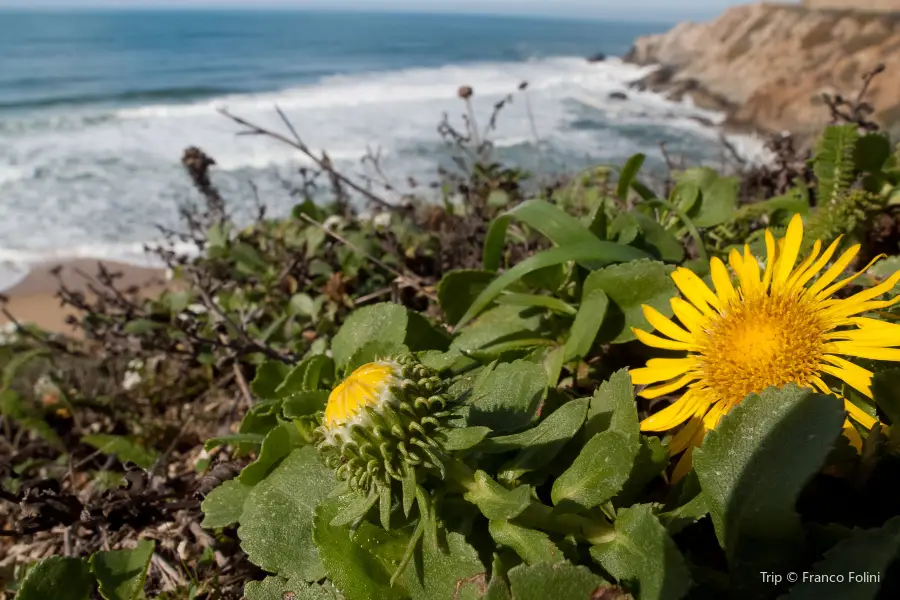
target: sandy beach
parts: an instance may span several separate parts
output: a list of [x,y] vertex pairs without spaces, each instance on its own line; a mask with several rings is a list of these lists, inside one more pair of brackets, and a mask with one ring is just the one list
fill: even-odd
[[[7,309],[18,322],[35,324],[49,331],[68,334],[78,333],[65,322],[67,315],[75,313],[74,309],[61,306],[61,301],[55,296],[60,283],[51,272],[61,263],[50,263],[35,266],[26,278],[15,286],[1,293],[8,298]],[[90,280],[82,275],[96,276],[98,263],[102,262],[109,270],[122,273],[123,277],[118,281],[123,288],[135,285],[142,287],[147,294],[159,293],[165,285],[165,272],[161,269],[144,268],[120,263],[87,259],[80,259],[62,264],[60,276],[69,288],[82,291],[90,296]],[[0,325],[9,321],[5,314],[0,314]]]

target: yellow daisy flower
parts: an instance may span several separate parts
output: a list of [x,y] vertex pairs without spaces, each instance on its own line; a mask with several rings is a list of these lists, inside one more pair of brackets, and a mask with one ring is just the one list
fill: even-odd
[[365,407],[376,408],[382,404],[390,393],[390,389],[400,371],[400,365],[392,361],[384,360],[366,364],[355,370],[328,395],[328,402],[325,406],[325,416],[322,421],[326,436],[346,438],[352,425],[361,423],[366,414]]
[[[687,423],[670,441],[670,455],[685,452],[672,477],[676,480],[689,471],[692,451],[729,410],[749,394],[792,382],[828,394],[833,393],[822,377],[826,374],[836,377],[870,398],[872,373],[843,357],[900,361],[900,326],[859,315],[900,303],[900,295],[889,300],[877,300],[900,281],[900,270],[878,285],[844,299],[832,297],[871,267],[877,257],[859,272],[837,280],[860,251],[860,245],[853,245],[827,268],[840,242],[839,238],[820,254],[823,244],[817,240],[809,256],[796,266],[803,236],[802,218],[795,214],[783,239],[776,241],[770,231],[765,232],[767,258],[763,271],[747,245],[742,253],[732,249],[728,261],[739,283],[735,288],[724,263],[716,257],[710,263],[714,293],[699,276],[685,268],[677,268],[671,276],[684,297],[670,299],[678,325],[648,305],[643,307],[644,315],[662,337],[637,329],[632,330],[642,343],[656,348],[686,352],[682,358],[657,358],[648,360],[645,367],[630,370],[635,385],[649,385],[638,394],[651,400],[686,388],[678,400],[641,422],[642,431],[663,432]],[[848,400],[844,403],[850,418],[869,430],[877,421]],[[844,430],[857,444],[860,438],[848,419]]]

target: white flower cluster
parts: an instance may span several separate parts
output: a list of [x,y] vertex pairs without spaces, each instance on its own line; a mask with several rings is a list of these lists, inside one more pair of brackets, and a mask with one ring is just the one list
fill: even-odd
[[141,372],[144,366],[144,362],[139,359],[134,359],[128,363],[128,369],[124,375],[122,383],[123,387],[126,391],[130,391],[139,385],[142,381],[142,376]]
[[10,322],[0,326],[0,346],[4,346],[14,344],[19,340],[18,326],[15,322]]

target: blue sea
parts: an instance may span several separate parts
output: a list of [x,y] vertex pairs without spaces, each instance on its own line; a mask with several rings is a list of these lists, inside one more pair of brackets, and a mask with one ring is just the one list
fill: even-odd
[[[450,159],[437,127],[444,114],[461,127],[465,108],[456,94],[462,84],[473,87],[477,122],[483,128],[495,102],[514,94],[492,134],[497,158],[538,171],[575,171],[591,164],[618,161],[639,150],[658,158],[660,141],[672,152],[710,161],[720,155],[716,131],[692,118],[716,116],[627,88],[627,83],[648,71],[618,61],[637,36],[669,29],[667,24],[481,16],[305,12],[121,11],[117,12],[0,12],[0,195],[5,210],[0,225],[0,288],[35,262],[88,256],[141,262],[140,244],[157,238],[156,224],[177,225],[179,203],[197,198],[179,162],[186,146],[199,146],[216,160],[214,179],[239,215],[250,215],[254,185],[274,215],[288,210],[297,199],[290,192],[299,168],[310,165],[295,150],[268,139],[236,135],[240,128],[217,112],[219,106],[256,123],[284,131],[274,107],[283,109],[309,148],[326,151],[338,166],[362,180],[375,173],[361,159],[369,150],[380,152],[383,173],[402,191],[408,175],[424,183],[437,180],[436,167]],[[592,65],[584,57],[600,52],[612,58]],[[614,91],[627,91],[627,101],[609,99]],[[527,81],[527,98],[517,87]]]

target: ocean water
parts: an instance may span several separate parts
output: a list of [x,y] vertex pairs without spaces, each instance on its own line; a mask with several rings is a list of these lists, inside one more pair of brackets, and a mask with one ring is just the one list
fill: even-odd
[[[119,12],[0,12],[0,195],[4,210],[0,225],[0,287],[9,287],[35,263],[79,257],[100,257],[145,264],[141,244],[157,238],[157,225],[177,226],[179,202],[197,198],[179,162],[184,148],[196,144],[217,160],[213,178],[239,216],[252,211],[252,183],[275,215],[287,211],[296,201],[289,191],[300,167],[310,164],[293,149],[261,137],[236,136],[239,128],[216,111],[221,107],[256,123],[283,130],[274,108],[282,108],[309,147],[326,151],[340,168],[364,178],[372,170],[359,160],[370,150],[379,150],[384,172],[402,189],[408,175],[424,183],[436,180],[436,167],[450,156],[436,129],[443,114],[461,126],[464,107],[455,94],[460,85],[472,85],[478,123],[485,125],[493,103],[514,92],[492,135],[498,158],[540,171],[576,170],[597,162],[618,161],[639,150],[658,157],[661,140],[673,152],[708,161],[720,155],[715,131],[693,117],[719,118],[684,104],[669,103],[657,95],[626,90],[628,82],[648,71],[618,61],[636,36],[668,29],[665,24],[551,20],[507,17],[291,12],[123,11]],[[601,52],[614,58],[591,65],[583,57]],[[628,101],[610,100],[610,92],[627,91]],[[527,103],[516,87],[527,80]]]

